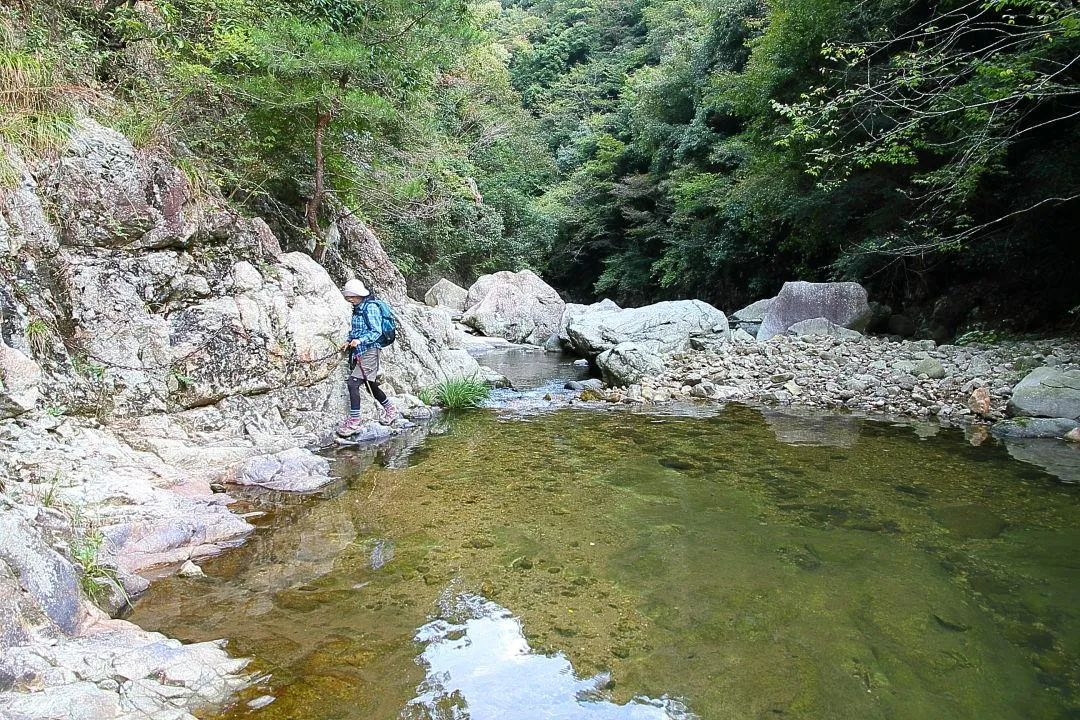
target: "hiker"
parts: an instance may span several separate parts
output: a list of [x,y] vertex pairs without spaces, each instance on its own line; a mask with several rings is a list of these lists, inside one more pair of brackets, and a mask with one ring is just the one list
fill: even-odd
[[379,302],[375,301],[367,287],[360,280],[355,279],[347,281],[342,289],[342,294],[353,306],[348,343],[342,347],[350,350],[350,372],[347,382],[350,399],[350,416],[338,429],[338,434],[344,436],[357,433],[361,425],[361,385],[366,386],[370,395],[383,407],[378,420],[383,424],[392,424],[397,411],[379,386],[377,379],[383,330],[383,313]]

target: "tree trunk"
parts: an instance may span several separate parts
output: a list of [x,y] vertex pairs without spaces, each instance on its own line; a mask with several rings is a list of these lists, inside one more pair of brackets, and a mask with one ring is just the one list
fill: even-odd
[[329,109],[317,116],[314,135],[314,189],[312,197],[307,205],[306,214],[308,225],[315,238],[315,244],[312,255],[315,260],[321,263],[325,254],[326,246],[326,238],[318,224],[318,215],[325,193],[325,158],[323,146],[325,135],[333,116],[333,105]]

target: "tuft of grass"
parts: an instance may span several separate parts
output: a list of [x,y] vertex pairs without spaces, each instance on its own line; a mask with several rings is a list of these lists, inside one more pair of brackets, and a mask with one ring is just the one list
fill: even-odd
[[[63,145],[70,136],[75,120],[76,107],[71,87],[56,78],[50,65],[36,54],[18,49],[0,48],[0,105],[6,109],[0,116],[0,140],[35,155],[44,153]],[[10,186],[19,179],[9,159],[5,159],[0,168],[0,180]]]
[[88,527],[71,542],[72,559],[82,568],[77,578],[80,588],[86,597],[96,604],[108,599],[110,586],[118,591],[126,604],[130,604],[130,599],[124,590],[116,569],[103,564],[99,560],[100,549],[104,542],[104,537],[100,531],[92,527]]
[[[474,378],[445,380],[429,390],[429,397],[433,402],[427,404],[437,404],[451,410],[464,409],[476,406],[490,396],[490,388],[483,382]],[[424,399],[423,392],[420,399]]]
[[44,319],[40,318],[35,318],[28,323],[26,330],[26,336],[28,344],[34,356],[40,357],[46,354],[50,345],[50,333],[48,325]]

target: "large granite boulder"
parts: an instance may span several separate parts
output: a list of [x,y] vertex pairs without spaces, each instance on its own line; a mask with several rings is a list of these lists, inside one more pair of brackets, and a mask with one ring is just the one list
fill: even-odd
[[425,302],[428,306],[437,307],[445,307],[457,312],[463,312],[468,294],[467,290],[444,278],[443,278],[428,290],[424,297]]
[[663,369],[663,359],[650,345],[631,342],[623,342],[597,356],[596,363],[603,376],[604,382],[613,387],[627,386],[641,382],[642,378],[658,376]]
[[728,341],[730,337],[726,316],[719,310],[699,300],[664,301],[640,308],[591,312],[569,318],[567,332],[573,350],[582,356],[592,359],[622,343],[629,342],[648,347],[651,353],[658,355],[694,348],[701,348]]
[[571,320],[593,312],[611,311],[622,309],[613,301],[606,298],[593,304],[587,305],[576,303],[567,303],[561,316],[557,333],[557,338],[562,346],[569,349],[572,345],[567,329]]
[[1015,386],[1007,407],[1008,415],[1019,416],[1080,419],[1080,371],[1063,371],[1050,367],[1040,367],[1032,371]]
[[531,271],[523,270],[516,273],[505,271],[483,276],[470,288],[466,303],[466,311],[462,318],[462,323],[486,335],[504,338],[512,342],[540,345],[558,330],[565,304],[557,292]]
[[866,290],[858,283],[813,283],[798,281],[785,283],[765,314],[756,338],[762,342],[785,332],[794,324],[804,320],[823,318],[836,325],[859,331],[864,329],[869,313]]

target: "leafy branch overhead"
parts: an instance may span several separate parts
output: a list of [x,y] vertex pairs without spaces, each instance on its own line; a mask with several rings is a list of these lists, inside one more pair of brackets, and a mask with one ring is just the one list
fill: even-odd
[[[808,158],[806,167],[825,187],[848,180],[854,171],[882,165],[907,165],[914,168],[911,219],[923,230],[924,243],[910,243],[896,249],[903,252],[924,252],[936,244],[968,240],[1013,214],[976,223],[967,211],[988,174],[1004,172],[1009,149],[1036,133],[1052,132],[1080,115],[1080,88],[1075,81],[1080,54],[1080,12],[1075,5],[1034,0],[1015,4],[1001,0],[992,3],[972,2],[885,38],[854,43],[826,42],[822,49],[828,83],[814,87],[794,102],[772,104],[790,123],[778,145],[799,148]],[[1079,194],[1060,197],[1057,189],[1049,187],[1030,207],[1076,200]]]

